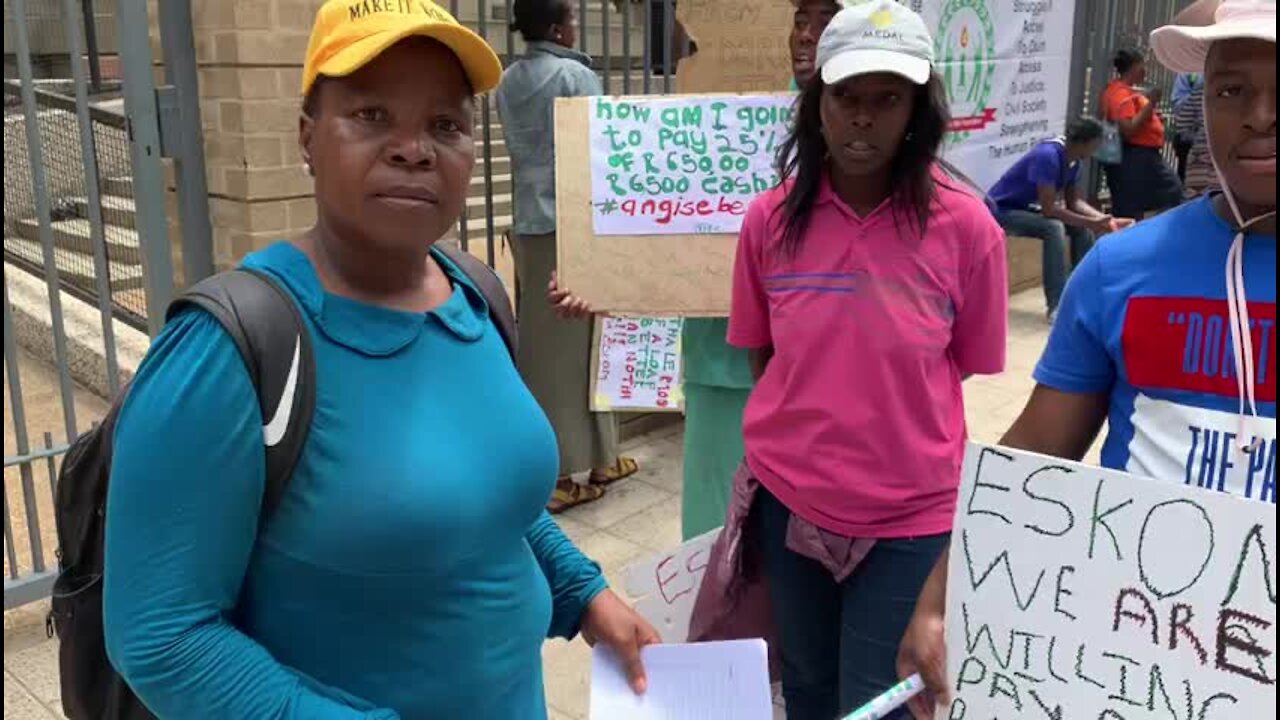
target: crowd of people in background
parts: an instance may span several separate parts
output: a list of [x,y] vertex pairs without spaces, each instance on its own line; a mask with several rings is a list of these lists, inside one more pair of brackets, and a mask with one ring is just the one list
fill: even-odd
[[[616,417],[587,409],[592,308],[556,280],[554,99],[602,93],[589,57],[576,50],[576,2],[514,0],[513,23],[529,49],[504,71],[489,45],[431,2],[394,4],[362,17],[333,0],[319,10],[307,54],[299,148],[316,183],[317,226],[301,238],[254,253],[244,263],[275,278],[298,304],[316,346],[316,417],[296,475],[275,513],[260,524],[264,437],[258,401],[233,344],[201,310],[178,314],[148,352],[119,418],[108,508],[105,638],[113,662],[145,704],[163,717],[544,718],[540,646],[545,637],[581,635],[618,653],[637,693],[646,688],[640,650],[659,634],[609,589],[601,570],[561,532],[551,514],[607,496],[607,486],[639,469],[618,451]],[[911,710],[923,720],[946,695],[943,638],[947,557],[965,444],[964,380],[1004,371],[1008,317],[1007,234],[1043,240],[1046,311],[1053,324],[1030,400],[1002,444],[1079,461],[1105,425],[1104,466],[1177,479],[1188,452],[1172,426],[1210,417],[1248,438],[1274,432],[1275,397],[1256,397],[1255,351],[1247,313],[1275,307],[1275,2],[1205,0],[1153,37],[1158,60],[1180,74],[1174,112],[1185,177],[1164,160],[1168,130],[1141,51],[1120,50],[1097,117],[1069,121],[1064,137],[1041,141],[984,193],[940,158],[951,115],[925,20],[895,0],[797,0],[788,42],[797,97],[794,124],[778,155],[781,182],[751,203],[737,243],[730,316],[687,322],[683,341],[686,403],[683,534],[688,539],[724,525],[692,621],[710,639],[755,588],[771,601],[757,634],[773,641],[789,720],[829,720],[860,706],[907,674],[921,672],[930,685]],[[427,241],[443,237],[461,215],[474,163],[473,98],[493,89],[515,175],[514,247],[521,340],[513,367],[476,281]],[[1234,320],[1237,383],[1226,391],[1149,382],[1164,324],[1128,322],[1149,298],[1216,303]],[[1124,149],[1106,172],[1109,210],[1093,205],[1079,178],[1107,135],[1106,122],[1118,128]]]

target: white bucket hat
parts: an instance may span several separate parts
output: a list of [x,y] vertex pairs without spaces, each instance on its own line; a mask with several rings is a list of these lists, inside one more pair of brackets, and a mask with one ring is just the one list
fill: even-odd
[[1256,39],[1276,43],[1276,0],[1224,0],[1216,11],[1214,24],[1202,26],[1164,26],[1152,32],[1151,43],[1156,56],[1162,65],[1177,73],[1196,73],[1203,72],[1208,49],[1216,41],[1231,39]]

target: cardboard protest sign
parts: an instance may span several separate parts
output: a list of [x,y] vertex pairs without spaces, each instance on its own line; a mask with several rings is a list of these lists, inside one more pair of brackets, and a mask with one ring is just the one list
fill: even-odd
[[679,412],[683,407],[681,345],[682,318],[623,317],[607,316],[598,318],[592,356],[592,380],[590,392],[590,408],[594,411],[658,411]]
[[[725,123],[723,137],[692,119],[708,120],[715,93],[752,91],[772,94],[788,86],[791,71],[787,41],[794,6],[782,0],[680,0],[678,17],[697,43],[698,52],[680,62],[675,99],[603,98],[596,102],[580,99],[558,101],[556,121],[559,267],[565,283],[601,311],[714,316],[728,315],[735,234],[751,198],[769,178],[767,145],[778,146],[786,133],[769,128],[765,137],[738,124]],[[986,189],[1037,142],[1061,133],[1066,122],[1076,9],[1075,0],[902,0],[923,16],[935,39],[936,70],[950,98],[953,121],[943,149],[946,158]],[[763,103],[769,95],[743,96],[739,103]],[[706,147],[697,144],[694,127],[707,133]],[[675,117],[654,111],[661,107],[679,108]],[[773,96],[773,104],[785,104],[790,95]],[[722,178],[725,166],[737,179]],[[652,111],[633,115],[633,107]]]
[[1185,485],[1181,480],[1154,480],[997,447],[969,445],[950,555],[947,616],[948,669],[955,696],[952,706],[938,715],[951,720],[1002,718],[1163,718],[1192,719],[1273,717],[1276,710],[1276,516],[1275,505]]
[[787,33],[791,26],[795,6],[788,0],[680,0],[676,5],[677,17],[697,46],[697,52],[679,63],[676,82],[679,93],[731,92],[767,92],[786,88],[792,75]]
[[639,598],[634,605],[635,609],[658,630],[664,643],[685,643],[688,638],[690,618],[714,542],[722,528],[717,528],[684,543],[674,550],[656,555],[627,567],[624,572],[624,586],[628,595]]
[[778,184],[775,155],[788,134],[794,110],[791,96],[670,96],[645,98],[592,98],[589,103],[591,200],[594,235],[670,235],[738,232],[751,199]]
[[769,148],[778,145],[788,119],[790,94],[557,99],[556,103],[557,265],[561,282],[598,310],[619,314],[727,316],[736,231],[753,194],[777,182],[769,163]]

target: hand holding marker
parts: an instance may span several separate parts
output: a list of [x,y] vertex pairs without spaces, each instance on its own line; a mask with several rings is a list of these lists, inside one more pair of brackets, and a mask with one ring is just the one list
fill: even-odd
[[847,716],[842,720],[879,720],[903,706],[924,689],[924,682],[919,674],[914,674],[909,677]]

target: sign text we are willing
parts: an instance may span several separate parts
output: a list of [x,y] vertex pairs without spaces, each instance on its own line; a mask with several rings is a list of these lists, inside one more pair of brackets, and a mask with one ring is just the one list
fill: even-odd
[[1275,506],[1168,481],[1154,480],[1002,448],[971,445],[966,459],[949,564],[947,624],[948,665],[955,701],[938,716],[952,720],[1002,718],[1100,719],[1173,718],[1184,720],[1272,717],[1276,709],[1275,550]]

